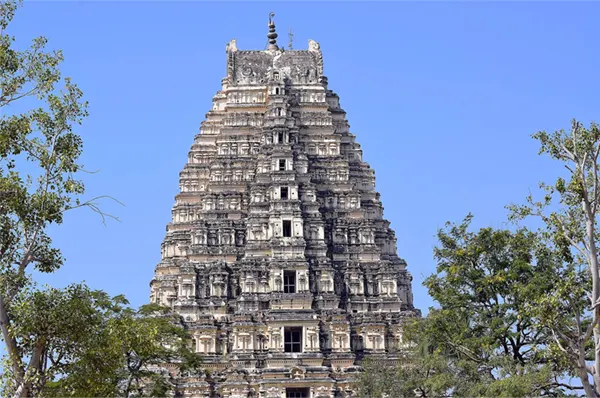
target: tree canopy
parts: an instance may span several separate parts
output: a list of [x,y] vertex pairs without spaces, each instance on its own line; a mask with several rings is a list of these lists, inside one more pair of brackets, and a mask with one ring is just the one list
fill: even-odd
[[[436,271],[423,282],[438,306],[429,310],[428,316],[406,326],[407,338],[411,343],[400,366],[368,364],[364,386],[374,385],[370,391],[421,396],[516,396],[581,394],[592,397],[600,395],[600,273],[598,259],[597,215],[599,211],[600,187],[598,160],[600,153],[600,128],[593,122],[587,128],[574,119],[569,131],[539,132],[532,135],[540,144],[540,152],[563,164],[566,171],[553,184],[539,183],[544,193],[540,201],[528,196],[525,205],[509,205],[509,221],[515,221],[515,229],[483,228],[475,232],[469,231],[472,215],[459,224],[450,223],[438,233],[438,245],[433,252],[438,265]],[[523,220],[534,215],[543,221],[542,229],[530,230],[523,226]],[[402,374],[392,387],[386,388],[389,373]],[[448,382],[431,386],[430,371]],[[430,348],[419,355],[413,353],[426,342]]]
[[539,217],[545,225],[540,232],[547,246],[560,253],[560,261],[554,269],[556,283],[552,288],[542,292],[531,302],[532,312],[539,321],[539,325],[549,330],[549,345],[557,352],[562,354],[572,373],[577,376],[587,396],[600,396],[600,273],[598,255],[598,233],[597,229],[600,194],[599,161],[600,149],[600,127],[594,122],[587,128],[580,122],[573,120],[569,131],[559,130],[552,133],[541,131],[532,136],[540,142],[540,154],[546,155],[562,164],[567,172],[564,176],[558,176],[554,184],[540,183],[540,187],[545,193],[539,201],[530,194],[525,205],[510,205],[511,219],[520,220],[532,216]]
[[[483,228],[476,232],[469,231],[472,217],[468,216],[461,224],[450,224],[438,233],[439,243],[434,252],[437,263],[436,273],[428,277],[424,283],[433,299],[439,304],[439,308],[431,308],[427,316],[405,326],[406,339],[411,343],[400,366],[394,366],[380,373],[396,372],[403,389],[395,387],[385,393],[397,397],[400,390],[403,396],[518,396],[561,395],[572,388],[561,379],[568,372],[568,366],[547,343],[550,331],[540,325],[531,304],[558,283],[558,276],[555,271],[558,259],[553,251],[548,249],[535,233],[523,228],[516,231]],[[367,369],[367,374],[378,373]]]
[[87,104],[79,87],[68,78],[63,78],[60,68],[63,57],[61,51],[46,51],[47,40],[43,37],[35,38],[29,48],[20,51],[8,31],[20,3],[15,0],[0,1],[0,327],[2,339],[6,347],[6,355],[3,359],[2,395],[19,397],[40,396],[124,396],[163,395],[173,386],[169,384],[170,375],[161,370],[160,364],[171,362],[177,372],[197,364],[198,359],[190,349],[190,339],[179,318],[169,314],[166,309],[151,305],[133,311],[122,296],[112,297],[101,291],[91,290],[83,284],[75,284],[63,289],[37,287],[32,270],[44,273],[54,272],[62,266],[64,259],[59,248],[54,247],[46,229],[53,224],[61,224],[67,211],[83,207],[97,211],[103,219],[111,216],[102,212],[96,201],[101,198],[83,199],[85,189],[80,177],[84,169],[79,160],[83,149],[82,139],[76,131],[87,115]]

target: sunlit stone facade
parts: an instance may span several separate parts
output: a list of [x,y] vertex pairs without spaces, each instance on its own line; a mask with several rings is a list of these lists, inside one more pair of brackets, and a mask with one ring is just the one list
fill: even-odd
[[162,257],[151,283],[151,301],[168,305],[180,314],[194,337],[195,350],[204,358],[204,370],[178,376],[178,388],[183,396],[256,397],[260,398],[353,396],[353,380],[363,357],[368,355],[393,360],[402,346],[402,323],[419,312],[413,306],[410,274],[397,254],[395,233],[383,217],[383,207],[375,188],[375,173],[362,159],[362,151],[350,129],[336,94],[328,88],[327,78],[323,74],[323,58],[319,44],[310,39],[307,50],[284,50],[276,46],[274,26],[270,21],[269,46],[265,51],[238,50],[234,39],[227,46],[227,74],[192,145],[187,163],[180,174],[180,189],[162,247]]

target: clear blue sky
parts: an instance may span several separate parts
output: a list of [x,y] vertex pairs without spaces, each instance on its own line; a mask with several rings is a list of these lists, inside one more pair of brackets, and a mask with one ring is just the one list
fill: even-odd
[[90,117],[80,130],[86,146],[83,161],[87,169],[100,171],[85,178],[89,196],[105,194],[118,198],[126,207],[106,203],[104,208],[122,220],[103,226],[96,214],[81,209],[68,215],[63,225],[52,230],[56,244],[63,249],[68,262],[59,272],[43,280],[58,285],[84,280],[93,287],[128,296],[134,306],[147,302],[149,286],[178,186],[178,174],[187,160],[187,152],[225,72],[225,43],[236,37],[239,49],[265,48],[268,12],[274,10],[281,44],[286,45],[288,28],[293,28],[295,48],[306,48],[308,38],[320,42],[331,89],[339,94],[357,141],[363,146],[365,159],[374,168],[386,213],[397,235],[399,256],[405,258],[414,277],[415,303],[424,310],[433,303],[420,282],[436,268],[432,255],[436,232],[447,220],[459,221],[469,212],[475,213],[477,226],[504,227],[505,204],[521,201],[540,179],[550,179],[558,168],[537,155],[537,145],[529,136],[537,130],[567,128],[573,116],[586,123],[600,119],[600,61],[598,23],[600,3],[514,2],[499,3],[317,2],[292,3],[126,2],[25,2],[10,30],[22,43],[40,34],[49,37],[51,47],[65,50],[64,72],[82,87],[90,104]]

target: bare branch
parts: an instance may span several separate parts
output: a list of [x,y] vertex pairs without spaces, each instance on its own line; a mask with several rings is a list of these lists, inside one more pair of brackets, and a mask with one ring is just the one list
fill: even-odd
[[87,207],[100,215],[102,219],[102,223],[106,226],[106,219],[109,218],[119,222],[119,218],[115,216],[105,212],[101,210],[96,201],[100,199],[109,199],[114,201],[123,206],[126,205],[115,198],[111,196],[105,195],[101,195],[103,196],[98,196],[77,205],[68,207],[64,210],[66,211],[75,209],[83,207]]
[[593,186],[593,198],[594,196],[592,211],[593,214],[596,214],[598,207],[598,158],[600,155],[600,145],[597,145],[597,147],[593,157],[593,179],[594,177]]

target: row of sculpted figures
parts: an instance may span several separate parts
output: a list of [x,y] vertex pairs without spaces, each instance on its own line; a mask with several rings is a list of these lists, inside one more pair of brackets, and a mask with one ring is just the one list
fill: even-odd
[[[308,322],[298,321],[298,327],[302,327],[302,353],[319,352],[331,353],[342,352],[394,352],[403,348],[404,344],[402,336],[402,321],[400,317],[390,320],[383,320],[374,315],[372,321],[365,324],[349,319],[345,322],[333,321],[322,319],[317,322]],[[256,320],[240,324],[227,320],[211,325],[196,324],[190,327],[194,339],[193,344],[196,351],[208,355],[247,354],[259,352],[284,353],[284,327],[276,320]]]
[[248,262],[243,265],[231,265],[224,262],[206,263],[196,266],[195,298],[206,298],[215,297],[233,299],[244,293],[263,293],[284,292],[283,272],[293,272],[294,278],[294,293],[309,292],[314,294],[325,293],[333,293],[342,297],[353,296],[361,296],[372,297],[383,296],[404,298],[406,292],[398,292],[410,286],[410,275],[402,269],[400,264],[384,263],[363,264],[353,263],[343,267],[321,266],[314,268],[308,266],[302,267],[294,263],[292,268],[287,268],[285,264],[275,263],[271,265],[266,261],[257,261],[255,265]]

